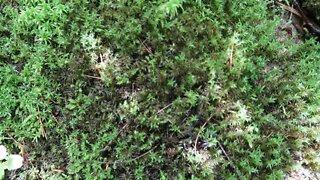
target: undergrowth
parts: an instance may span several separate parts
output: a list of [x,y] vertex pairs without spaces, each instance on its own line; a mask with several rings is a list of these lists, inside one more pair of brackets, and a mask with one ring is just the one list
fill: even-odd
[[281,43],[275,35],[280,20],[271,9],[272,2],[259,0],[231,1],[220,0],[208,1],[195,0],[123,1],[113,0],[93,2],[89,1],[12,1],[2,0],[0,4],[0,141],[10,149],[21,153],[26,161],[21,170],[8,174],[7,178],[80,179],[226,179],[282,179],[286,172],[296,168],[296,160],[303,158],[302,164],[319,171],[319,123],[320,87],[319,83],[320,53],[319,43],[312,38],[298,44],[291,39]]

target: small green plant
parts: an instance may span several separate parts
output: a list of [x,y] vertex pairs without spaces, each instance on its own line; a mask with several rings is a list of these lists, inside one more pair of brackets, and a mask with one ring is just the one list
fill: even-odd
[[5,174],[5,170],[15,170],[21,168],[23,164],[23,159],[20,155],[12,154],[8,154],[6,147],[2,145],[0,145],[0,179],[4,179],[3,178]]

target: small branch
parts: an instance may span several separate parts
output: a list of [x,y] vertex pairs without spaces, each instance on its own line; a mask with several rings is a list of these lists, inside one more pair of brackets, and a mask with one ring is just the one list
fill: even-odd
[[302,16],[297,10],[291,7],[279,2],[276,2],[276,4],[280,6],[284,9],[300,17],[301,19]]

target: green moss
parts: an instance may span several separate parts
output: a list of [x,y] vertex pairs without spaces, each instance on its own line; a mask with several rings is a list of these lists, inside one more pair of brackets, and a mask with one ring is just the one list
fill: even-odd
[[294,163],[294,158],[299,154],[306,156],[315,169],[319,166],[316,153],[319,142],[319,68],[319,44],[311,39],[296,45],[290,40],[281,43],[274,34],[281,19],[274,15],[267,2],[254,0],[238,1],[189,1],[185,0],[153,1],[138,0],[133,2],[117,1],[101,1],[94,3],[86,1],[73,2],[57,1],[53,3],[47,2],[8,1],[0,5],[3,10],[0,21],[0,56],[2,60],[0,68],[0,117],[3,121],[0,126],[0,141],[15,151],[19,147],[31,163],[26,165],[20,174],[11,174],[12,178],[22,177],[65,179],[163,179],[246,178],[269,178],[280,179]]

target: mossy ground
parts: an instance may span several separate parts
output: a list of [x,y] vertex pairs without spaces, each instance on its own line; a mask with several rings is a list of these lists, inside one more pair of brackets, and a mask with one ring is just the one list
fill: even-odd
[[222,0],[206,1],[173,0],[167,1],[101,1],[97,2],[83,1],[11,1],[1,0],[0,45],[0,141],[13,151],[21,153],[25,159],[24,167],[19,171],[10,174],[11,178],[74,179],[200,179],[257,178],[282,179],[285,173],[294,167],[294,159],[304,157],[304,163],[319,170],[319,123],[320,87],[319,83],[320,53],[319,43],[311,38],[297,45],[291,38],[281,43],[275,34],[281,20],[275,15],[274,4],[267,1],[247,0],[226,1]]

